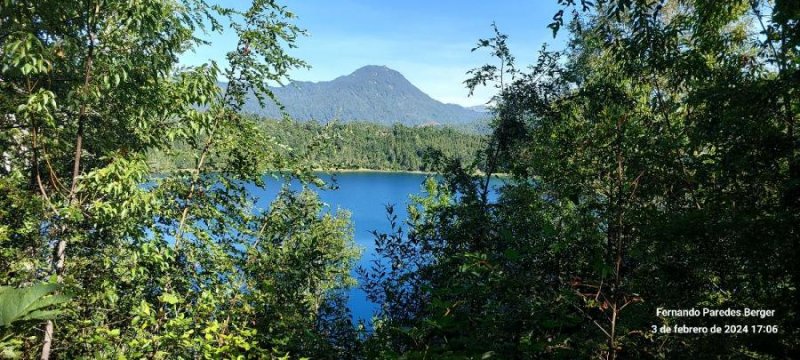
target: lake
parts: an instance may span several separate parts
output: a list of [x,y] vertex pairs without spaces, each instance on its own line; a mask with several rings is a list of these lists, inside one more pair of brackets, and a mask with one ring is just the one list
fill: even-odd
[[[357,245],[362,248],[362,256],[355,266],[367,267],[374,256],[374,238],[370,231],[389,232],[390,228],[385,208],[387,204],[395,204],[395,214],[400,225],[407,217],[406,205],[409,201],[409,195],[422,193],[422,185],[428,175],[415,173],[393,172],[348,172],[334,175],[326,174],[318,175],[329,184],[333,178],[338,186],[337,190],[318,190],[321,199],[333,210],[340,209],[350,211],[354,230],[354,239]],[[378,307],[366,300],[365,293],[357,288],[349,290],[348,305],[355,321],[364,320],[367,324]],[[260,198],[259,207],[265,208],[275,197],[281,182],[270,177],[266,190],[253,187],[256,196]],[[294,188],[299,188],[299,184],[294,184]]]

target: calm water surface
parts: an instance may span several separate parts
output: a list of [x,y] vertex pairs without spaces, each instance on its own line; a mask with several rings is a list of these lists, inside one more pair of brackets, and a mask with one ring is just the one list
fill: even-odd
[[[363,172],[345,173],[333,175],[321,174],[321,178],[329,183],[333,180],[339,187],[335,190],[317,190],[320,197],[332,211],[339,209],[350,211],[354,230],[354,239],[357,245],[362,248],[362,256],[355,266],[368,267],[370,260],[374,259],[374,238],[370,231],[387,232],[391,231],[386,211],[386,205],[390,204],[394,205],[398,223],[402,223],[407,217],[406,206],[409,202],[409,196],[413,194],[422,194],[422,186],[428,175],[408,173]],[[350,290],[348,303],[355,321],[364,320],[368,323],[377,309],[376,305],[367,301],[365,293],[357,288]],[[280,186],[280,181],[269,178],[266,190],[253,187],[255,194],[259,199],[258,206],[265,209],[274,198]],[[293,184],[294,188],[300,189],[299,184]]]

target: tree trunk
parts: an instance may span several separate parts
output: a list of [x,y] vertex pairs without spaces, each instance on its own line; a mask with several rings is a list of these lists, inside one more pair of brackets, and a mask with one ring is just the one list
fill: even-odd
[[[81,158],[83,146],[84,126],[86,120],[87,106],[84,102],[81,106],[78,118],[78,127],[75,140],[74,162],[72,171],[70,191],[68,197],[68,203],[67,208],[73,206],[77,200],[77,196],[76,192],[78,179],[80,175]],[[91,25],[92,16],[92,12],[97,10],[96,6],[93,8],[90,1],[87,5],[87,28],[89,40],[87,57],[84,74],[84,88],[88,89],[91,79],[91,73],[93,65],[95,34],[94,26]],[[55,273],[59,284],[63,282],[63,275],[66,257],[66,253],[68,229],[64,226],[61,230],[57,246],[55,260]],[[49,360],[51,349],[54,336],[54,325],[51,319],[46,322],[43,344],[42,349],[41,360]]]

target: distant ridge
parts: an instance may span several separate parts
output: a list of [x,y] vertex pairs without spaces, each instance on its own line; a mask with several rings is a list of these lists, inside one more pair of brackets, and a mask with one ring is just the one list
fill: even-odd
[[485,105],[477,105],[475,106],[471,106],[466,108],[468,109],[476,112],[483,113],[487,113],[491,112],[491,109]]
[[[370,65],[358,69],[349,75],[341,76],[331,81],[311,82],[295,81],[285,86],[271,88],[274,93],[291,117],[301,121],[314,120],[325,122],[335,119],[340,122],[361,121],[377,123],[386,125],[398,123],[411,126],[426,125],[464,125],[487,119],[489,115],[484,112],[474,111],[455,104],[445,104],[433,99],[413,85],[400,73],[385,66]],[[243,111],[269,117],[277,118],[281,115],[276,105],[270,104],[262,108],[254,98],[249,98]]]

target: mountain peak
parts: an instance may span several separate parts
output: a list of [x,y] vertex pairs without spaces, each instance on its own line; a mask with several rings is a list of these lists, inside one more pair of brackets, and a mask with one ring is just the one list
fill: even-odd
[[384,65],[366,65],[354,71],[346,77],[365,78],[376,78],[398,80],[403,80],[407,81],[403,75],[399,72],[388,67]]
[[380,73],[393,72],[397,73],[397,71],[390,68],[384,65],[365,65],[355,70],[352,74],[361,73]]
[[[431,123],[450,124],[463,124],[487,118],[487,114],[473,111],[457,105],[444,104],[431,98],[406,79],[401,73],[386,66],[376,65],[368,65],[357,69],[348,75],[342,76],[330,81],[312,82],[293,82],[291,86],[272,88],[273,93],[284,106],[291,117],[297,120],[308,120],[313,119],[324,122],[332,120],[346,121],[364,121],[385,124],[401,123],[407,125],[418,125]],[[245,105],[245,111],[272,117],[280,116],[278,109],[273,105],[262,108],[252,101]]]

